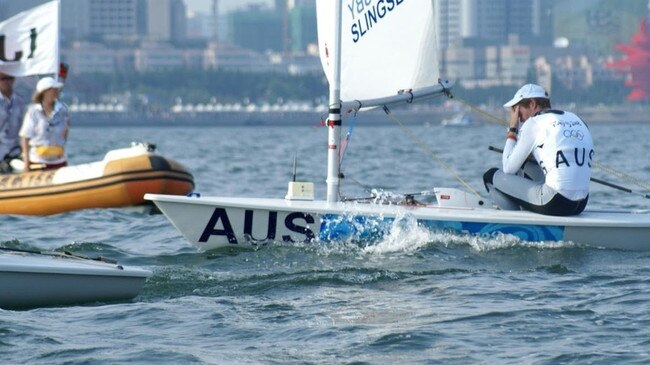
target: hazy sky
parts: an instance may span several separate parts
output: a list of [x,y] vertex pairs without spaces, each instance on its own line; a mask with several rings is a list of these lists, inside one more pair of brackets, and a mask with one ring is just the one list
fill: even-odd
[[[267,4],[272,7],[273,1],[271,0],[219,0],[219,5],[220,11],[224,13],[239,8],[243,7],[249,4],[256,3],[260,3]],[[211,9],[212,0],[185,0],[188,11],[200,12],[209,13]]]

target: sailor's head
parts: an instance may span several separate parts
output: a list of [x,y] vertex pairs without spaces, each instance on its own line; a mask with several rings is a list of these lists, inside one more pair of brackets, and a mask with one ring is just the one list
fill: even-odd
[[51,93],[53,98],[58,98],[58,94],[59,90],[63,87],[62,83],[57,81],[51,77],[44,77],[38,81],[34,95],[32,97],[32,101],[39,103],[44,99],[45,93],[50,92],[50,90],[54,90]]
[[15,77],[11,75],[0,72],[0,92],[5,95],[5,96],[10,97],[13,89],[13,85],[15,80]]
[[0,73],[0,81],[14,81],[15,79],[15,77],[11,75],[1,72]]
[[551,107],[551,103],[547,92],[540,85],[532,84],[526,84],[517,91],[511,100],[504,104],[504,108],[511,109],[511,113],[517,113],[517,117],[519,121],[523,122],[540,111],[552,108]]
[[542,86],[535,84],[526,84],[519,89],[515,94],[511,100],[504,104],[504,108],[508,109],[513,107],[519,104],[528,99],[545,99],[550,101],[549,96]]

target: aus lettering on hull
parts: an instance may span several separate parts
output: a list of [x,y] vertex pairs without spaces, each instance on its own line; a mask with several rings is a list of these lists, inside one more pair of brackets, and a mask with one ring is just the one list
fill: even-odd
[[285,242],[295,242],[312,241],[316,237],[311,227],[316,221],[315,217],[307,213],[295,212],[262,211],[234,209],[230,210],[216,207],[197,241],[201,243],[207,243],[213,236],[218,240],[226,239],[229,244],[239,244],[240,240],[249,242],[253,244],[272,242],[277,240]]

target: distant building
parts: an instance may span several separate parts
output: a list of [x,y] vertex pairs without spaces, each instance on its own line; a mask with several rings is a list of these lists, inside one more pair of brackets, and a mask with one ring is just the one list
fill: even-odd
[[76,41],[85,40],[90,34],[90,2],[87,0],[62,0],[61,5],[62,9],[60,23],[61,33],[61,37],[64,44]]
[[284,50],[284,38],[283,15],[273,9],[269,9],[258,6],[251,6],[247,9],[234,12],[228,16],[230,33],[230,41],[235,45],[253,50],[259,52],[274,51],[279,52]]
[[508,43],[511,36],[516,34],[521,44],[551,44],[553,37],[552,24],[553,16],[551,0],[434,0],[434,7],[440,48],[442,49],[464,45],[469,46],[483,46],[504,45]]
[[[89,34],[91,39],[98,40],[120,41],[125,40],[136,41],[141,36],[145,34],[146,28],[146,0],[88,0],[89,4],[89,13],[90,25]],[[78,16],[84,16],[84,14],[78,14]]]
[[515,37],[509,45],[489,46],[459,47],[448,48],[442,51],[443,65],[441,72],[446,78],[457,80],[466,88],[505,86],[512,86],[519,85],[525,82],[531,69],[531,50],[529,46],[517,44]]
[[141,72],[162,71],[177,69],[187,67],[185,60],[185,50],[179,49],[166,44],[153,43],[151,44],[147,44],[134,50],[134,69]]
[[279,64],[271,62],[269,57],[249,49],[242,48],[228,43],[210,43],[204,51],[204,69],[214,69],[230,71],[249,72],[286,72],[286,65]]
[[457,0],[434,0],[435,21],[437,32],[439,48],[444,49],[462,45],[462,40],[463,34],[470,31],[462,29],[468,26],[470,20],[463,17],[468,15],[462,12],[463,1]]
[[289,33],[290,44],[288,48],[291,52],[306,52],[306,51],[310,44],[317,44],[317,24],[315,3],[312,1],[299,4],[295,4],[286,11],[288,11],[289,27]]
[[[318,57],[315,0],[274,0],[271,6],[256,5],[230,14],[218,14],[218,1],[211,0],[212,10],[211,14],[192,14],[186,19],[185,0],[61,0],[61,58],[71,66],[71,73],[114,72],[129,71],[146,72],[184,68],[229,70],[244,72],[278,72],[294,74],[322,73]],[[515,86],[528,81],[538,81],[550,90],[554,81],[569,89],[590,88],[597,80],[621,80],[626,76],[617,72],[631,66],[626,63],[616,69],[606,69],[604,65],[622,57],[613,48],[614,44],[627,42],[646,13],[648,0],[570,0],[433,0],[439,42],[441,50],[441,74],[467,87]],[[48,1],[44,0],[0,0],[0,20]],[[636,77],[628,76],[628,83],[638,83],[641,78],[637,72]],[[564,40],[553,47],[553,40],[559,37]]]
[[63,50],[62,55],[63,61],[70,65],[70,74],[83,73],[111,73],[115,71],[116,67],[116,63],[115,50],[109,48],[99,43],[79,42],[73,42],[70,47]]
[[147,0],[146,8],[147,20],[146,34],[148,39],[167,42],[174,41],[181,41],[185,39],[187,29],[186,22],[186,8],[185,3],[181,0]]
[[[214,28],[215,30],[214,18],[211,14],[197,13],[190,13],[186,20],[187,24],[186,35],[188,39],[198,39],[215,40],[214,35],[215,35]],[[217,35],[220,33],[216,33]]]
[[[187,26],[186,13],[186,8],[184,0],[61,0],[61,19],[60,23],[62,44],[67,44],[74,41],[111,42],[123,42],[136,43],[142,40],[173,41],[181,41],[185,39]],[[0,0],[0,20],[45,3],[51,0]]]

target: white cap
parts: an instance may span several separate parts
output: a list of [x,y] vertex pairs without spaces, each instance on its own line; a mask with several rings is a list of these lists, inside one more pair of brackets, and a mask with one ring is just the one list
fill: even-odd
[[51,88],[55,88],[58,89],[62,88],[63,84],[57,81],[51,77],[45,77],[41,79],[37,83],[36,87],[36,91],[37,93],[41,93],[46,90]]
[[504,108],[509,108],[515,105],[524,99],[537,98],[542,98],[549,99],[548,95],[542,86],[534,84],[526,84],[519,89],[511,100],[504,104]]

